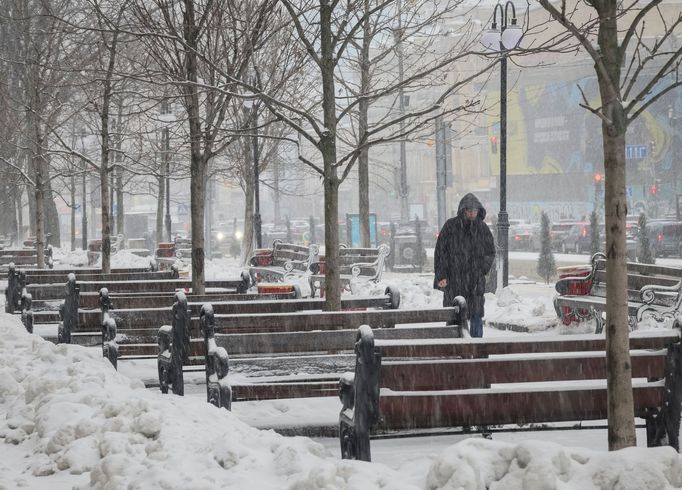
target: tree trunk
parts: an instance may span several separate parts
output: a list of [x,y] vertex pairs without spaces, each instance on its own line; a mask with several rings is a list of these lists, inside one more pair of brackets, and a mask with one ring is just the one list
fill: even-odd
[[100,185],[100,197],[102,228],[101,263],[102,273],[111,273],[111,230],[109,192],[109,171],[110,143],[108,101],[108,97],[105,96],[101,118],[102,127],[101,132],[102,143],[101,150],[101,158],[99,175]]
[[322,106],[325,131],[320,136],[319,148],[323,158],[324,170],[323,184],[324,188],[325,222],[325,285],[326,309],[332,311],[341,310],[341,292],[339,258],[338,205],[338,190],[340,183],[335,165],[337,157],[336,150],[336,99],[334,75],[335,61],[332,27],[332,16],[333,6],[326,2],[320,2],[320,71],[322,82]]
[[15,196],[16,216],[17,229],[16,242],[17,245],[21,244],[25,238],[24,231],[23,213],[22,192],[23,187],[19,187]]
[[339,248],[338,209],[338,191],[340,182],[336,174],[336,168],[330,170],[324,179],[325,221],[325,287],[326,309],[330,311],[337,311],[341,309],[341,294],[340,271]]
[[621,102],[620,85],[620,74],[621,60],[618,42],[617,9],[616,2],[594,2],[600,18],[598,40],[602,59],[607,73],[597,70],[603,114],[602,126],[603,148],[605,171],[605,218],[607,263],[606,274],[607,291],[606,324],[606,341],[608,409],[608,441],[610,451],[636,445],[629,342],[627,295],[627,255],[625,231],[627,210],[626,193],[625,136],[627,125],[626,116]]
[[192,291],[196,294],[205,294],[205,270],[204,231],[206,166],[209,156],[202,152],[201,144],[204,136],[201,125],[201,110],[197,85],[198,77],[198,60],[197,60],[199,29],[196,24],[194,4],[194,0],[184,0],[185,11],[183,18],[183,37],[188,47],[185,56],[184,70],[188,83],[183,86],[185,102],[188,117],[190,142],[191,200],[192,265]]
[[[35,235],[35,244],[37,256],[37,266],[40,270],[45,267],[44,261],[45,229],[45,182],[47,175],[44,158],[42,153],[43,145],[43,138],[40,125],[40,121],[35,110],[29,110],[28,122],[30,126],[30,130],[34,137],[32,148],[33,152],[30,160],[35,176],[34,182],[35,186],[33,195],[34,199],[33,206],[34,214],[33,219]],[[34,89],[30,97],[30,108],[35,108],[40,107],[40,97]]]
[[123,168],[119,165],[116,169],[116,192],[117,214],[117,229],[119,233],[125,234],[124,223],[124,205],[123,182]]
[[603,143],[604,147],[606,181],[605,212],[607,267],[606,273],[607,293],[606,321],[608,385],[608,434],[609,450],[615,450],[636,445],[629,340],[627,296],[627,278],[625,220],[627,214],[626,195],[625,154],[625,135],[610,136],[604,131]]
[[[246,185],[244,190],[245,194],[244,225],[242,241],[241,246],[240,263],[242,267],[248,265],[248,259],[252,256],[254,248],[254,225],[253,221],[254,209],[254,176],[252,170],[246,180]],[[248,168],[253,169],[253,165],[249,165]]]
[[[160,175],[157,177],[158,185],[157,201],[156,220],[156,245],[158,249],[159,243],[163,242],[164,224],[164,212],[165,190],[165,185],[164,170],[162,170]],[[162,163],[162,167],[165,168],[165,167]]]
[[[191,215],[192,251],[192,291],[196,294],[204,294],[205,290],[204,249],[204,218],[205,212],[204,208],[205,196],[205,164],[202,158],[198,158],[192,151],[191,172]],[[192,137],[193,141],[197,136]]]
[[45,232],[44,229],[45,218],[44,205],[44,183],[46,172],[41,150],[42,146],[42,140],[39,135],[39,131],[36,127],[36,141],[34,162],[35,168],[35,228],[36,238],[35,243],[37,254],[37,268],[41,269],[45,267],[44,260]]
[[[363,98],[359,101],[358,116],[359,142],[362,146],[367,140],[369,102],[364,96],[368,94],[370,89],[369,54],[371,35],[369,15],[363,23],[363,42],[361,51],[360,68],[360,94]],[[370,247],[371,243],[370,240],[371,236],[369,218],[370,211],[369,190],[369,151],[366,147],[361,150],[358,160],[358,169],[359,211],[360,235],[362,247]],[[364,11],[369,12],[369,0],[365,0]]]
[[[70,248],[71,252],[75,250],[76,238],[76,189],[75,176],[72,172],[70,183],[71,205],[71,215]],[[73,173],[76,170],[72,169]]]
[[46,172],[45,177],[46,177],[44,193],[45,199],[45,229],[49,236],[46,235],[46,244],[50,244],[57,247],[61,246],[60,221],[59,216],[54,198],[54,194],[49,176],[49,159],[46,159],[44,167]]

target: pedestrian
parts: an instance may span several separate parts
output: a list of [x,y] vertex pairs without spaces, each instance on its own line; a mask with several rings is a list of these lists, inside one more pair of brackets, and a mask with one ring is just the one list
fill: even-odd
[[434,288],[444,291],[443,306],[451,306],[455,296],[462,296],[466,299],[471,337],[483,337],[483,331],[485,276],[492,266],[495,256],[495,246],[492,234],[484,220],[486,216],[486,210],[474,194],[468,193],[460,201],[456,217],[447,220],[439,233],[436,245],[434,259]]

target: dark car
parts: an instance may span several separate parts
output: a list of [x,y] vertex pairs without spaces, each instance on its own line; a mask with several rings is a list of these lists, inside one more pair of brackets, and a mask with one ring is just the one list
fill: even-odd
[[[591,225],[588,223],[579,223],[572,226],[569,232],[561,243],[560,248],[563,253],[573,252],[574,253],[590,253],[591,231]],[[603,250],[604,246],[604,234],[602,229],[599,230],[600,238],[599,236],[600,249]]]
[[651,250],[654,257],[665,257],[680,253],[680,244],[682,241],[682,222],[666,221],[653,221],[647,224],[647,230],[650,242]]
[[517,225],[511,226],[509,230],[509,250],[536,251],[540,250],[540,230],[539,226],[531,224],[521,224]]

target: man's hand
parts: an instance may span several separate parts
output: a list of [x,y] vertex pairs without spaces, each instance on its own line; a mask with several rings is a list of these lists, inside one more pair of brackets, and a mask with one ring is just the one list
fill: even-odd
[[437,284],[439,288],[445,288],[448,284],[448,283],[447,279],[441,279]]

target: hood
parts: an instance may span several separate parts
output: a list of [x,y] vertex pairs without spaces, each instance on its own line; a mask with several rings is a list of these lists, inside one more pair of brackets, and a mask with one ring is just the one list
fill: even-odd
[[484,220],[486,216],[486,210],[476,196],[472,193],[467,193],[460,201],[458,208],[458,216],[463,217],[464,209],[472,209],[476,208],[479,210],[477,219]]

